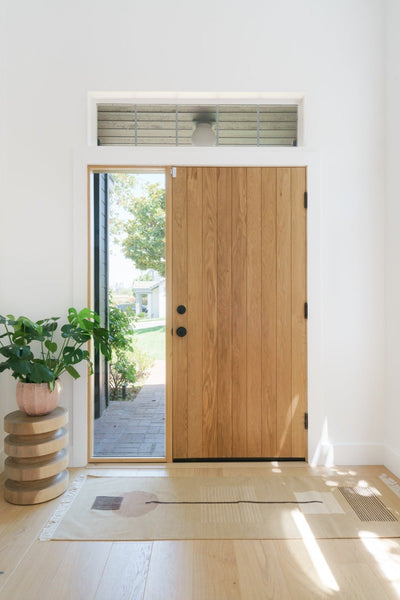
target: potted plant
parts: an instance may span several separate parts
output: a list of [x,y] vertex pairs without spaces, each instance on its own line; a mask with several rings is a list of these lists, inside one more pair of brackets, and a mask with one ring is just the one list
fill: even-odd
[[56,334],[59,317],[50,317],[35,322],[24,316],[16,318],[12,315],[0,316],[0,372],[10,370],[13,377],[18,380],[17,387],[17,404],[21,410],[32,416],[47,414],[57,406],[62,387],[59,377],[66,372],[76,380],[80,375],[74,366],[85,360],[89,365],[91,375],[94,371],[88,350],[83,348],[89,340],[93,340],[95,347],[110,360],[110,338],[108,330],[100,326],[100,319],[97,314],[86,307],[78,312],[75,308],[69,308],[66,323],[61,326],[61,336]]

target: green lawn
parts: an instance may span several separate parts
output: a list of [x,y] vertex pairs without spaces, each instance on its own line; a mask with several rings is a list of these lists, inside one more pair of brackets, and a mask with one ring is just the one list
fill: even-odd
[[134,337],[139,348],[140,349],[156,360],[165,360],[165,326],[155,326],[144,329],[139,329],[135,331]]

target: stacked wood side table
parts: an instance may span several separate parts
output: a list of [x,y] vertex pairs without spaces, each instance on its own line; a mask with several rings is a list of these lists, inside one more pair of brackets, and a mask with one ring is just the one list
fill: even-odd
[[35,504],[47,501],[60,495],[66,490],[68,483],[68,472],[66,468],[68,464],[68,432],[66,428],[68,421],[68,411],[62,407],[58,407],[49,414],[37,417],[30,416],[18,410],[8,414],[4,419],[4,429],[9,435],[5,438],[4,445],[5,452],[8,456],[5,462],[5,499],[10,503],[22,505]]

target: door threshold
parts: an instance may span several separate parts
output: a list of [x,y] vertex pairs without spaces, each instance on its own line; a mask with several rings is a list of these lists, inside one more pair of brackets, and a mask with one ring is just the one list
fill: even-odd
[[223,458],[177,458],[173,459],[173,463],[181,463],[186,462],[190,463],[197,462],[306,462],[306,459],[303,457],[286,457],[282,458],[276,457],[227,457]]

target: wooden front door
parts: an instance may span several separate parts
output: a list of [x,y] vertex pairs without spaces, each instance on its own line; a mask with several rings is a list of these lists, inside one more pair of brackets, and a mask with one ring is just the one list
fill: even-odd
[[305,419],[307,396],[306,322],[305,317],[306,287],[306,212],[304,198],[306,187],[306,168],[218,168],[178,167],[171,181],[172,195],[172,308],[173,318],[172,357],[173,459],[307,457]]

